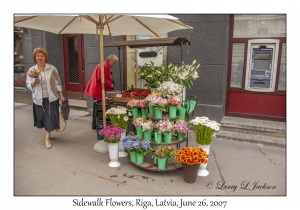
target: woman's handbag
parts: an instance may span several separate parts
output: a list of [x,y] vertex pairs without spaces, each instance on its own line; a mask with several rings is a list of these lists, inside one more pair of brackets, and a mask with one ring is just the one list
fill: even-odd
[[67,122],[64,118],[62,112],[62,103],[60,103],[59,106],[59,114],[60,128],[58,129],[56,129],[56,131],[61,132],[65,130]]

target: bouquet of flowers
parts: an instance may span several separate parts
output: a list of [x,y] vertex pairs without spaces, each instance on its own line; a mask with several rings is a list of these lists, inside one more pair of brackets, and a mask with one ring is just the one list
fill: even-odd
[[142,122],[143,124],[145,120],[143,119],[145,118],[139,117],[133,119],[133,124],[136,126],[142,126]]
[[128,110],[126,108],[117,106],[119,107],[113,107],[109,109],[105,112],[105,115],[110,118],[111,121],[113,126],[119,127],[125,130],[128,126],[128,117],[127,112]]
[[175,66],[175,67],[172,66],[168,67],[174,70],[173,76],[172,78],[175,83],[180,84],[185,87],[189,87],[190,88],[192,84],[193,86],[193,81],[199,77],[199,73],[198,75],[200,64],[196,65],[196,60],[194,60],[191,65],[187,64],[184,64],[184,62],[181,63],[183,64],[179,67]]
[[210,119],[204,116],[205,117],[197,117],[193,119],[188,122],[188,125],[195,134],[197,144],[206,145],[208,145],[212,143],[213,139],[213,134],[218,131],[219,131],[220,124],[215,121],[209,120]]
[[140,100],[138,99],[131,99],[127,104],[127,106],[132,107],[138,107],[138,104]]
[[151,105],[156,107],[157,108],[161,109],[162,111],[166,111],[165,107],[167,104],[167,100],[159,96],[155,96],[157,97],[152,98],[150,102]]
[[160,120],[156,125],[157,127],[156,128],[163,133],[171,132],[173,130],[174,126],[173,122],[168,120],[169,119],[164,119],[166,120]]
[[132,136],[128,135],[129,136],[125,136],[122,140],[125,150],[129,152],[136,151],[140,145],[141,138],[140,140],[140,138],[136,136]]
[[108,142],[109,143],[115,143],[119,142],[121,137],[121,133],[123,132],[123,128],[122,130],[121,128],[110,125],[109,125],[104,128],[100,130],[99,130],[98,134],[99,134],[104,136],[104,141]]
[[137,147],[136,152],[140,154],[144,154],[144,155],[153,151],[153,150],[150,146],[150,142],[149,142],[146,140],[140,140],[139,142],[139,146]]
[[171,106],[175,106],[179,107],[181,104],[181,103],[180,99],[179,99],[175,97],[172,97],[168,99],[167,104]]
[[173,146],[169,145],[164,145],[166,146],[161,145],[157,147],[154,152],[153,157],[164,158],[174,157],[176,153],[175,148]]
[[143,100],[139,100],[137,103],[137,107],[143,109],[149,108],[148,107],[148,106],[147,102]]
[[31,77],[32,78],[38,78],[40,73],[40,71],[39,70],[35,68],[33,68],[29,69],[29,71],[27,72],[27,76]]
[[191,165],[198,164],[207,164],[208,160],[207,161],[208,156],[206,152],[201,148],[196,148],[192,146],[193,147],[184,147],[176,151],[175,159],[176,159],[178,163],[183,163]]
[[179,95],[180,94],[183,92],[184,86],[183,86],[172,81],[165,81],[156,89],[160,92],[161,92],[163,97],[167,97],[168,98]]
[[188,130],[188,126],[185,120],[181,119],[180,119],[176,121],[174,127],[175,132],[177,133],[186,134],[186,133]]
[[153,129],[153,124],[152,120],[145,120],[142,124],[142,129],[143,133],[145,131],[152,131]]

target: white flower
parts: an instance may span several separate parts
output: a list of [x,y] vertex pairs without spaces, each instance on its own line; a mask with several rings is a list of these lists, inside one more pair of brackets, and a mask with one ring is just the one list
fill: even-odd
[[128,117],[126,116],[125,115],[123,119],[125,120],[123,121],[128,121]]

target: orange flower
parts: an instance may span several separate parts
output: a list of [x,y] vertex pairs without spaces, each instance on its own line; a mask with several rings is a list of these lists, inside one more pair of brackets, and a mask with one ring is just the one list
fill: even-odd
[[195,164],[207,164],[208,160],[207,161],[208,156],[205,151],[201,148],[196,148],[192,146],[193,147],[184,147],[178,150],[177,151],[175,157],[176,161],[180,163],[184,163],[192,165]]

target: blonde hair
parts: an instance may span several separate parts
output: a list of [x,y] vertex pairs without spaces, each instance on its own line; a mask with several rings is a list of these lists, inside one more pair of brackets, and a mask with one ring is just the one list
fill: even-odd
[[37,47],[39,48],[35,48],[33,52],[33,58],[36,63],[37,63],[36,59],[36,55],[39,53],[40,53],[44,54],[45,58],[45,61],[47,64],[48,60],[48,55],[47,51],[43,48],[41,47]]

